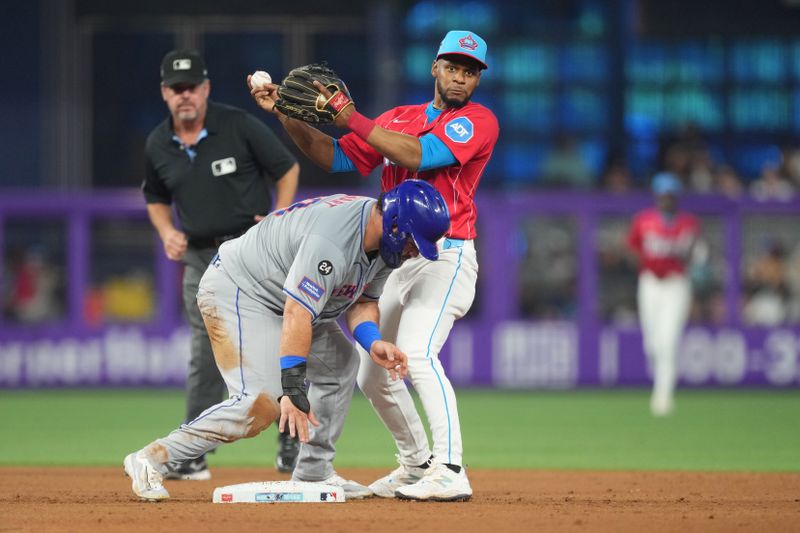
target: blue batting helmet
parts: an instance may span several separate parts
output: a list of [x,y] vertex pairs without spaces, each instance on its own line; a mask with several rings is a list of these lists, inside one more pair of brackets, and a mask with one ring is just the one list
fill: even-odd
[[446,202],[440,193],[429,182],[413,179],[404,181],[384,194],[382,206],[383,212],[383,232],[380,242],[380,254],[386,264],[393,269],[399,267],[402,261],[402,253],[409,238],[411,238],[422,256],[430,260],[438,260],[438,252],[436,243],[450,227],[450,217]]

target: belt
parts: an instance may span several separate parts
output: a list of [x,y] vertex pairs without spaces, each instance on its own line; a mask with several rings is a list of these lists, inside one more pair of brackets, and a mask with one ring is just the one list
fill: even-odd
[[459,239],[445,238],[443,242],[442,249],[445,250],[453,248],[461,248],[464,246],[465,240]]
[[189,245],[194,248],[202,249],[217,248],[223,243],[229,240],[235,239],[244,234],[248,230],[244,230],[234,234],[215,237],[201,238],[189,237]]

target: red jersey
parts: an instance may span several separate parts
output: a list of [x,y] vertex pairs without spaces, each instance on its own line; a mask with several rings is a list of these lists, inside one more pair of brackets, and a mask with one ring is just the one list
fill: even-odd
[[699,232],[699,221],[693,216],[686,213],[676,213],[672,219],[668,219],[656,208],[650,208],[637,213],[633,219],[628,238],[628,246],[640,256],[640,271],[647,270],[662,278],[674,273],[682,274],[685,270],[685,264],[691,248]]
[[476,237],[475,221],[477,217],[474,196],[483,172],[491,156],[499,134],[498,122],[493,113],[482,105],[471,102],[461,108],[443,110],[436,119],[429,123],[425,111],[429,103],[392,108],[375,119],[376,124],[386,129],[412,135],[418,138],[429,133],[436,135],[452,152],[458,163],[454,165],[418,172],[401,167],[386,159],[373,148],[353,133],[348,133],[339,140],[340,147],[364,177],[379,165],[383,165],[381,180],[382,191],[386,191],[407,179],[424,179],[433,184],[443,196],[449,208],[451,219],[451,227],[446,236],[457,239],[472,239]]

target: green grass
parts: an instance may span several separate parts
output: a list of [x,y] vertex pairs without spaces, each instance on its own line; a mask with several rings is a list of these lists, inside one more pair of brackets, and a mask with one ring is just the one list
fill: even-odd
[[[648,412],[648,391],[642,390],[591,390],[552,392],[510,392],[463,390],[457,392],[468,466],[482,468],[800,471],[800,391],[734,390],[679,390],[677,414],[665,419],[653,419]],[[124,455],[171,431],[183,414],[183,393],[176,390],[71,390],[63,391],[0,391],[0,465],[119,465]],[[338,450],[337,466],[393,466],[394,443],[361,395],[357,391]],[[276,446],[276,429],[271,428],[258,437],[223,446],[211,459],[213,465],[271,466]]]

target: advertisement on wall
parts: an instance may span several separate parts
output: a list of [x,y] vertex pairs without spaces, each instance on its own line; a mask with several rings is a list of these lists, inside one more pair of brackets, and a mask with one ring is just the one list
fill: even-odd
[[[650,383],[651,372],[638,329],[602,328],[596,331],[568,322],[501,321],[491,325],[476,323],[457,323],[440,357],[455,385],[493,387],[508,389],[567,389],[577,387],[645,386]],[[182,386],[185,381],[190,339],[189,329],[180,327],[166,334],[153,334],[136,327],[111,327],[96,334],[82,337],[66,336],[60,338],[7,340],[0,342],[0,386],[8,388],[90,386]],[[678,366],[680,385],[700,387],[727,386],[800,387],[800,329],[749,329],[689,327],[681,340]]]

